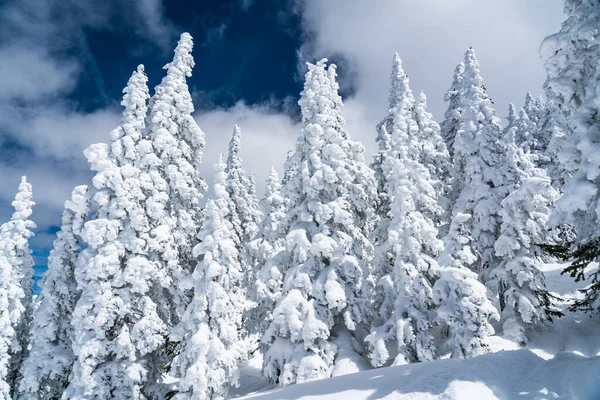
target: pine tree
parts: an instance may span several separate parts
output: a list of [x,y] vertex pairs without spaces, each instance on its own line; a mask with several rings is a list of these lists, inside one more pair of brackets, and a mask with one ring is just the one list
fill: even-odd
[[410,91],[407,87],[403,86],[405,75],[399,54],[395,53],[392,65],[392,71],[390,77],[390,87],[388,101],[388,113],[376,127],[377,133],[376,141],[378,145],[378,153],[374,156],[373,161],[370,166],[374,173],[377,185],[377,200],[375,212],[378,219],[376,226],[376,230],[373,235],[373,242],[375,246],[379,246],[387,241],[387,234],[390,218],[390,206],[392,199],[391,193],[388,187],[388,181],[389,167],[385,166],[394,155],[391,152],[391,134],[394,128],[394,116],[398,107],[404,102],[411,102],[410,108],[414,109],[415,100]]
[[22,377],[19,384],[19,399],[38,399],[47,400],[60,398],[68,382],[74,360],[72,349],[73,338],[73,328],[71,324],[71,317],[79,294],[75,280],[75,266],[81,247],[78,239],[89,210],[88,186],[75,186],[70,200],[65,203],[61,228],[58,232],[48,259],[48,268],[40,284],[40,292],[41,304],[34,310],[30,332],[30,352],[21,369]]
[[[157,167],[162,177],[150,177],[149,180],[159,180],[159,189],[153,189],[150,183],[147,190],[160,190],[164,195],[154,197],[153,205],[163,209],[159,211],[150,209],[150,213],[167,214],[167,226],[163,225],[164,217],[152,218],[153,229],[161,231],[161,236],[172,235],[176,247],[175,254],[170,254],[171,250],[165,251],[163,259],[168,260],[167,265],[168,273],[174,284],[168,288],[165,296],[170,298],[172,303],[171,320],[173,324],[177,323],[191,298],[192,283],[189,277],[195,261],[191,251],[197,242],[197,231],[201,223],[200,201],[206,190],[206,184],[199,174],[199,168],[202,158],[206,137],[192,116],[194,108],[185,77],[191,77],[194,64],[192,53],[193,44],[192,37],[187,33],[183,33],[175,49],[173,60],[163,68],[168,71],[160,84],[156,86],[155,92],[150,101],[149,134],[153,150],[160,161],[156,166],[156,160],[149,164]],[[158,243],[167,239],[157,239]]]
[[[600,28],[600,5],[594,0],[568,0],[564,3],[567,19],[563,24],[560,32],[547,38],[540,49],[549,76],[545,84],[548,95],[566,115],[569,125],[573,127],[573,132],[567,139],[562,150],[561,159],[568,160],[572,176],[563,188],[563,196],[556,204],[552,219],[553,224],[571,223],[576,231],[576,237],[573,244],[574,248],[570,255],[575,261],[564,271],[579,280],[586,278],[585,269],[590,263],[600,259],[600,238],[597,232],[600,211],[600,178],[598,172],[600,165],[597,155],[599,146],[598,135],[598,102],[597,87],[600,76],[597,60],[600,54],[600,41],[596,33]],[[593,311],[600,311],[600,270],[596,270],[587,277],[590,282],[589,286],[583,290],[584,298],[575,302],[572,308]]]
[[522,343],[527,342],[526,331],[541,327],[554,316],[561,315],[552,304],[553,298],[545,288],[544,277],[540,269],[543,261],[538,257],[542,253],[537,244],[548,242],[547,223],[553,202],[558,198],[558,192],[552,187],[544,169],[536,168],[534,164],[535,156],[525,152],[515,141],[516,126],[505,137],[508,164],[507,175],[512,191],[501,203],[500,215],[502,219],[501,234],[495,244],[496,255],[501,259],[500,264],[494,267],[489,275],[489,285],[494,288],[499,295],[501,318],[504,336]]
[[[453,210],[453,218],[463,214],[469,215],[469,218],[462,218],[455,223],[467,225],[458,229],[471,235],[470,245],[472,254],[477,258],[469,265],[471,269],[481,275],[485,275],[485,271],[498,263],[494,250],[494,245],[500,233],[500,219],[498,215],[501,200],[508,194],[504,174],[504,155],[501,143],[501,130],[500,120],[495,114],[492,103],[486,93],[480,73],[477,59],[473,50],[469,49],[465,55],[465,67],[462,78],[464,102],[466,106],[462,113],[454,144],[453,167],[453,200],[455,199]],[[444,245],[449,248],[455,247],[456,236],[448,235]]]
[[255,285],[255,289],[257,304],[252,316],[248,321],[254,325],[249,331],[257,331],[262,335],[272,320],[272,312],[277,301],[281,296],[283,281],[283,276],[278,263],[277,256],[284,248],[284,235],[282,231],[282,222],[286,215],[286,200],[282,194],[282,187],[276,170],[272,168],[266,182],[264,197],[260,202],[263,218],[259,231],[258,238],[253,241],[252,246],[256,255],[258,268]]
[[330,376],[337,350],[332,340],[336,332],[347,329],[354,332],[366,321],[368,309],[366,302],[365,280],[372,254],[372,247],[365,233],[372,231],[373,207],[376,196],[376,184],[372,173],[364,163],[363,146],[352,141],[343,127],[344,120],[341,114],[342,102],[338,92],[335,65],[326,66],[326,59],[309,65],[304,88],[300,101],[303,125],[293,158],[293,167],[287,170],[295,172],[286,183],[283,194],[290,200],[285,225],[285,249],[281,264],[284,281],[283,293],[273,313],[273,320],[262,340],[268,348],[264,361],[263,371],[268,378],[282,385],[304,382]]
[[[376,250],[371,278],[376,286],[374,308],[378,310],[375,314],[375,318],[380,324],[389,319],[391,310],[396,297],[389,276],[392,264],[388,252],[393,251],[388,242],[389,226],[392,218],[391,211],[391,205],[395,188],[392,176],[400,150],[394,146],[402,143],[397,140],[393,143],[391,134],[396,130],[401,129],[410,131],[411,136],[415,136],[419,128],[414,117],[416,101],[409,86],[409,80],[403,69],[401,59],[398,53],[394,54],[390,79],[389,104],[388,114],[378,125],[379,136],[384,135],[379,144],[387,148],[384,153],[380,150],[378,164],[371,164],[378,182],[378,201],[376,210],[377,222],[373,240]],[[411,157],[419,153],[416,145],[412,150]],[[397,127],[399,123],[405,124],[401,127]]]
[[34,235],[32,231],[36,226],[29,218],[32,213],[32,208],[35,204],[32,200],[32,188],[23,175],[18,191],[12,204],[15,210],[10,220],[0,227],[0,393],[0,397],[9,400],[15,391],[19,377],[19,369],[28,352],[29,326],[32,311],[33,281],[33,267],[34,263],[28,243],[30,237]]
[[255,194],[255,184],[252,179],[248,177],[242,166],[241,151],[241,130],[236,124],[229,146],[229,152],[226,169],[227,177],[226,187],[229,194],[229,204],[230,210],[228,217],[234,228],[234,239],[237,245],[241,250],[240,255],[243,267],[246,271],[246,280],[250,283],[255,262],[248,247],[248,243],[255,239],[259,231],[259,225],[262,217],[258,205],[258,200]]
[[576,170],[576,165],[570,158],[572,150],[567,147],[567,140],[571,131],[568,122],[563,113],[559,110],[553,100],[546,102],[542,115],[538,124],[538,128],[543,136],[548,138],[548,144],[546,148],[545,159],[540,165],[546,170],[554,188],[561,192],[565,183],[572,177],[572,172]]
[[454,79],[452,85],[443,98],[448,104],[448,108],[445,113],[443,122],[440,124],[442,136],[446,144],[449,153],[452,157],[454,153],[454,142],[460,123],[464,107],[462,95],[463,85],[463,74],[466,66],[461,62],[456,67],[454,73]]
[[247,346],[240,340],[240,330],[242,319],[242,313],[246,307],[246,301],[241,286],[244,274],[234,239],[235,235],[233,226],[227,217],[229,198],[226,186],[227,174],[221,157],[220,162],[215,166],[216,172],[214,188],[214,198],[208,201],[206,207],[206,217],[199,235],[199,242],[194,249],[194,254],[199,260],[193,274],[196,286],[194,298],[188,307],[180,324],[173,333],[175,341],[183,342],[183,347],[173,364],[174,375],[180,378],[179,390],[174,399],[217,399],[227,398],[229,386],[237,384],[237,364],[245,358]]
[[414,113],[416,122],[419,129],[418,134],[420,149],[420,163],[428,169],[431,180],[437,195],[437,201],[444,212],[434,215],[430,215],[435,224],[436,228],[445,232],[447,228],[443,225],[449,224],[449,212],[451,208],[448,197],[452,186],[452,176],[451,172],[452,166],[449,153],[445,142],[441,133],[441,127],[434,119],[432,115],[427,109],[427,99],[425,94],[421,91]]
[[[438,323],[443,326],[447,336],[445,345],[450,352],[452,358],[468,358],[491,352],[489,337],[495,332],[489,321],[499,318],[497,311],[487,297],[485,287],[477,279],[477,275],[471,271],[464,268],[442,267],[439,271],[439,277],[433,288],[434,303],[437,307],[436,311]],[[468,251],[461,255],[466,256]],[[460,216],[469,217],[464,214]]]
[[531,122],[537,126],[539,123],[545,110],[545,103],[544,99],[540,96],[536,98],[529,92],[527,92],[524,103],[523,110],[527,114],[528,118]]
[[[472,251],[472,238],[466,224],[472,215],[457,213],[452,220],[448,234],[445,240],[445,248],[438,260],[440,268],[437,279],[433,287],[433,301],[436,306],[437,324],[443,327],[443,331],[446,335],[445,346],[453,358],[467,358],[490,352],[489,336],[493,335],[494,330],[489,321],[500,319],[497,310],[489,300],[485,286],[478,281],[477,274],[471,271],[473,263],[477,262],[477,257]],[[443,347],[439,352],[444,353]]]
[[402,96],[397,96],[398,104],[393,110],[394,119],[391,124],[391,157],[386,161],[387,191],[393,193],[386,241],[377,248],[378,272],[383,273],[378,282],[376,293],[376,309],[380,325],[365,339],[372,349],[371,362],[375,367],[384,364],[389,358],[386,342],[395,342],[398,354],[393,364],[402,364],[433,359],[436,355],[431,332],[434,323],[432,289],[437,264],[435,260],[444,246],[437,236],[438,232],[433,218],[437,218],[443,213],[437,202],[436,188],[441,189],[441,183],[431,176],[430,170],[438,174],[437,164],[431,158],[438,150],[433,139],[441,139],[438,126],[431,121],[431,117],[424,108],[426,103],[423,96],[415,113],[415,102],[409,87],[408,77],[403,73],[399,58],[395,58],[394,68],[397,81],[393,80],[392,87],[402,88]]
[[73,313],[72,323],[75,328],[73,348],[76,358],[70,383],[63,397],[71,399],[101,399],[108,398],[139,399],[162,396],[157,386],[163,373],[165,342],[169,327],[167,318],[162,311],[164,298],[158,294],[173,285],[167,271],[151,257],[153,253],[149,244],[157,239],[150,234],[151,226],[144,204],[143,173],[137,165],[139,158],[138,145],[143,132],[147,108],[146,103],[148,96],[147,79],[143,66],[139,66],[130,79],[125,89],[122,104],[124,108],[122,124],[111,132],[111,144],[93,144],[84,152],[96,174],[92,182],[98,190],[94,197],[98,210],[94,219],[85,223],[82,235],[89,246],[81,254],[75,274],[81,294]]
[[518,116],[516,121],[515,138],[516,143],[521,146],[526,152],[530,153],[543,155],[544,151],[542,144],[538,140],[537,128],[535,123],[529,119],[529,117],[524,108],[520,108]]

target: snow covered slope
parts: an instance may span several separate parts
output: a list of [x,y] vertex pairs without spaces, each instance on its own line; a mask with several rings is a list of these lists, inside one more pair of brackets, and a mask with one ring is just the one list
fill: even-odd
[[294,399],[313,400],[324,399],[361,400],[387,399],[392,400],[409,399],[413,400],[424,399],[472,399],[476,400],[507,399],[539,400],[544,399],[600,399],[600,357],[588,358],[570,353],[560,353],[550,360],[545,360],[528,349],[511,351],[503,351],[466,360],[451,359],[394,367],[377,369],[284,388],[245,397],[257,400]]
[[[430,362],[371,370],[249,395],[243,399],[264,400],[285,400],[299,399],[308,400],[337,399],[347,400],[404,399],[418,400],[443,399],[478,400],[499,399],[538,400],[547,399],[596,400],[600,398],[600,318],[596,315],[565,312],[565,317],[558,319],[545,331],[536,333],[527,348],[520,348],[517,344],[498,336],[493,338],[494,353],[466,360],[447,359]],[[565,299],[564,308],[580,286],[567,276],[561,276],[560,272],[564,265],[548,264],[544,267],[549,290]]]

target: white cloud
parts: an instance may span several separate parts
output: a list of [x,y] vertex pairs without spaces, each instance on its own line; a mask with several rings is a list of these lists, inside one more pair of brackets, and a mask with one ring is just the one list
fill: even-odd
[[223,153],[227,157],[228,146],[235,124],[239,125],[242,131],[242,150],[241,155],[247,172],[255,174],[259,191],[262,192],[262,187],[272,166],[276,167],[280,172],[288,150],[293,150],[300,129],[288,115],[275,113],[268,105],[249,106],[242,102],[238,102],[234,107],[227,109],[217,109],[205,112],[200,111],[195,116],[198,123],[206,135],[206,145],[203,162],[202,173],[209,184],[211,185],[214,171],[212,167],[218,160],[219,154]]
[[527,91],[540,93],[545,73],[536,53],[543,37],[559,30],[561,20],[562,0],[505,0],[492,2],[477,0],[438,0],[416,1],[382,0],[375,3],[358,0],[333,0],[329,1],[305,0],[301,8],[304,27],[313,41],[299,54],[316,58],[340,54],[352,63],[356,79],[355,86],[357,90],[355,97],[366,109],[366,116],[373,126],[386,110],[388,79],[393,53],[399,51],[414,92],[424,91],[428,95],[430,107],[436,118],[442,118],[445,107],[443,95],[451,83],[455,65],[461,60],[465,50],[471,45],[477,52],[486,86],[498,109],[499,115],[505,115],[509,102],[521,103]]
[[40,49],[11,45],[0,48],[0,76],[6,78],[0,80],[0,100],[11,100],[36,101],[49,95],[55,95],[71,89],[74,83],[73,77],[78,67],[71,63],[59,63],[52,59]]

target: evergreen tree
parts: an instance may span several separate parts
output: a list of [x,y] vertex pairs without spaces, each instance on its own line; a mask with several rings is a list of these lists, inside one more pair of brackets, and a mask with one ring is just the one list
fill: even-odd
[[[396,56],[394,65],[395,79],[392,85],[403,95],[397,97],[398,103],[393,110],[394,118],[391,124],[391,157],[386,160],[387,191],[393,193],[386,241],[376,249],[378,267],[377,272],[381,274],[376,291],[375,309],[377,314],[376,322],[377,326],[365,340],[370,344],[372,365],[377,366],[384,364],[389,358],[386,341],[396,343],[397,354],[394,364],[431,360],[436,356],[431,331],[434,323],[432,289],[437,264],[435,260],[444,245],[437,237],[437,227],[433,219],[439,217],[442,213],[437,201],[436,187],[441,183],[431,176],[430,169],[437,173],[437,166],[430,157],[436,150],[432,137],[439,137],[439,126],[430,122],[430,115],[424,110],[425,98],[417,108],[421,110],[415,113],[415,102],[410,89],[408,78],[402,71],[400,61]],[[426,167],[422,162],[429,162]]]
[[[476,258],[470,265],[471,269],[480,274],[485,282],[485,271],[498,263],[494,250],[494,244],[499,236],[501,220],[498,215],[501,200],[508,194],[505,180],[504,151],[501,144],[501,130],[500,120],[495,114],[492,103],[485,91],[479,69],[479,64],[473,50],[469,49],[465,55],[465,67],[462,77],[462,91],[465,107],[462,113],[454,144],[453,167],[454,176],[453,183],[453,200],[455,199],[453,210],[453,219],[465,213],[470,218],[461,218],[453,224],[467,224],[463,227],[455,228],[472,236],[470,242],[471,252]],[[445,241],[446,248],[453,248],[458,245],[452,242],[458,238],[454,235],[447,235]]]
[[33,280],[33,260],[28,242],[30,237],[34,235],[31,230],[37,226],[29,219],[32,213],[32,209],[35,204],[32,200],[32,188],[23,175],[18,191],[12,204],[15,210],[10,220],[0,227],[0,393],[0,397],[9,400],[16,390],[19,374],[19,369],[28,352],[29,326],[32,312]]
[[342,330],[356,331],[367,318],[368,308],[366,303],[365,280],[372,254],[372,246],[365,234],[372,230],[373,208],[376,196],[376,184],[372,173],[364,163],[363,146],[351,140],[348,134],[343,128],[344,120],[341,114],[342,102],[338,92],[335,65],[326,66],[326,59],[309,65],[304,88],[300,101],[303,125],[293,158],[293,167],[287,170],[295,172],[286,183],[284,194],[290,200],[285,225],[285,250],[282,256],[281,271],[285,275],[283,293],[273,313],[273,320],[262,340],[268,348],[264,361],[263,371],[268,378],[282,385],[304,382],[330,376],[337,351],[336,345],[332,344],[333,335]]
[[571,150],[567,146],[567,140],[571,131],[568,122],[563,113],[559,110],[554,101],[546,102],[542,115],[538,124],[538,128],[543,136],[548,138],[548,143],[545,154],[545,160],[538,164],[546,170],[554,188],[561,192],[565,184],[570,178],[576,167],[570,158]]
[[508,132],[516,129],[518,123],[519,115],[518,117],[518,112],[516,108],[512,102],[510,103],[509,104],[509,110],[508,115],[506,119],[507,120],[507,124],[505,128],[504,127],[503,135],[504,137],[508,137]]
[[[488,298],[485,286],[479,282],[475,273],[471,271],[473,263],[477,262],[477,257],[472,251],[472,243],[474,239],[468,230],[468,221],[472,216],[468,214],[457,213],[452,220],[449,231],[445,241],[445,248],[438,260],[440,267],[437,279],[433,287],[433,300],[436,307],[437,323],[442,327],[446,337],[445,346],[453,358],[467,358],[490,352],[489,336],[493,335],[494,330],[490,323],[492,319],[499,319],[498,312]],[[440,352],[445,352],[443,346]]]
[[[598,101],[597,86],[600,79],[600,69],[597,62],[600,52],[600,41],[596,33],[600,28],[600,5],[594,0],[568,0],[564,3],[567,19],[563,24],[560,32],[547,38],[542,45],[541,52],[548,74],[548,78],[545,85],[549,96],[566,115],[573,132],[567,139],[560,158],[569,161],[569,169],[572,176],[563,188],[563,197],[557,202],[553,215],[553,224],[569,223],[573,225],[576,233],[573,250],[570,255],[575,260],[565,271],[578,280],[585,279],[585,268],[591,263],[600,259],[600,239],[597,228],[600,217],[600,173],[600,160],[597,155],[600,146],[598,136]],[[584,297],[574,303],[573,308],[594,311],[600,310],[600,270],[595,269],[587,278],[591,284],[583,290]]]
[[179,378],[179,392],[175,395],[175,399],[217,399],[227,398],[229,386],[237,384],[237,364],[245,358],[247,346],[240,340],[240,331],[242,320],[242,313],[247,306],[242,287],[244,272],[240,263],[235,241],[234,225],[227,219],[229,198],[226,186],[227,174],[221,157],[220,162],[215,166],[216,172],[214,188],[214,198],[207,201],[205,221],[199,235],[199,242],[194,249],[194,254],[199,260],[193,274],[196,286],[194,298],[188,307],[181,322],[173,333],[174,341],[183,342],[182,350],[173,363],[174,375]]
[[[191,77],[194,64],[192,53],[193,44],[192,37],[187,33],[183,33],[175,49],[173,60],[163,68],[168,71],[160,84],[156,86],[155,92],[150,101],[149,136],[153,150],[161,163],[157,165],[156,160],[147,162],[159,171],[163,178],[152,176],[148,180],[160,181],[148,186],[149,191],[158,190],[163,192],[163,196],[153,196],[153,206],[163,210],[149,210],[150,213],[167,214],[167,226],[164,225],[164,217],[152,218],[151,223],[155,230],[161,231],[161,236],[172,235],[175,245],[175,254],[171,254],[170,244],[162,257],[166,262],[169,277],[173,280],[173,284],[166,289],[172,307],[170,319],[172,324],[177,323],[191,298],[193,285],[189,277],[195,262],[191,251],[197,242],[197,231],[201,223],[200,201],[206,190],[206,184],[199,174],[199,168],[202,158],[206,137],[192,116],[194,109],[185,77]],[[167,239],[157,239],[159,249],[162,241]],[[153,189],[158,183],[159,189]]]
[[443,122],[440,124],[442,136],[446,144],[449,153],[452,157],[454,153],[454,141],[459,127],[464,106],[462,97],[463,83],[463,74],[466,66],[461,62],[455,67],[453,83],[450,88],[445,94],[444,99],[448,104],[448,108],[445,113]]
[[495,245],[496,254],[502,262],[491,270],[489,286],[494,287],[499,296],[501,319],[505,336],[521,343],[527,342],[526,331],[543,326],[552,316],[561,315],[553,306],[553,296],[546,291],[543,274],[540,269],[543,261],[538,257],[542,253],[538,246],[541,243],[547,243],[549,236],[546,227],[552,205],[559,195],[552,186],[544,170],[534,166],[535,156],[524,152],[522,148],[515,143],[515,132],[518,128],[513,128],[505,137],[508,165],[508,177],[511,187],[511,193],[503,200],[500,215],[502,219],[501,234]]
[[282,222],[286,215],[286,201],[282,194],[282,187],[276,170],[272,168],[266,182],[264,198],[260,202],[261,209],[264,216],[260,226],[258,238],[252,243],[256,256],[257,262],[260,267],[257,272],[255,287],[257,306],[248,322],[256,326],[249,330],[260,332],[262,335],[272,320],[272,312],[277,301],[281,296],[283,281],[283,276],[276,257],[284,248],[284,234],[282,230]]
[[248,245],[251,241],[255,239],[259,231],[259,225],[262,216],[258,207],[258,200],[255,193],[255,182],[249,177],[248,177],[242,166],[241,151],[241,130],[236,124],[229,146],[229,154],[227,160],[226,170],[227,176],[226,187],[229,194],[229,206],[230,210],[228,217],[234,228],[234,239],[240,251],[241,262],[245,270],[247,282],[251,281],[253,269],[255,263]]
[[526,152],[543,156],[545,150],[539,140],[538,135],[537,126],[529,117],[524,108],[520,108],[518,116],[516,121],[515,138],[516,143],[521,146]]
[[425,94],[421,91],[414,113],[416,122],[419,129],[417,135],[419,139],[420,151],[420,163],[428,169],[431,180],[437,195],[437,200],[444,213],[436,213],[436,215],[430,215],[437,228],[446,231],[446,227],[443,225],[449,224],[449,212],[451,208],[448,197],[450,193],[452,182],[452,176],[451,172],[452,166],[450,158],[446,144],[441,134],[441,127],[434,119],[432,115],[427,109],[427,99]]
[[[408,88],[403,86],[405,76],[399,54],[395,53],[392,65],[392,71],[390,77],[390,87],[388,101],[388,113],[376,127],[377,133],[376,141],[378,145],[378,153],[374,156],[373,161],[370,166],[374,173],[377,185],[377,201],[375,210],[377,219],[376,230],[373,235],[373,242],[375,246],[381,246],[387,239],[387,231],[390,219],[390,205],[392,197],[388,187],[388,176],[389,170],[386,166],[390,157],[394,157],[391,153],[391,134],[394,128],[394,117],[397,107],[404,102],[411,101],[410,107],[414,108],[414,99],[411,92],[407,91]],[[409,94],[411,98],[404,98]]]
[[74,360],[72,349],[73,338],[73,328],[71,324],[71,317],[79,294],[75,280],[75,266],[81,247],[78,239],[89,210],[89,199],[87,185],[75,187],[69,200],[65,203],[61,228],[58,232],[48,259],[48,268],[40,284],[40,304],[33,313],[32,323],[30,331],[30,352],[21,369],[22,377],[19,384],[19,399],[38,399],[47,400],[60,398],[68,382]]
[[139,66],[130,79],[125,89],[122,104],[125,108],[121,125],[111,132],[111,144],[94,144],[84,152],[96,174],[92,182],[98,190],[94,197],[98,210],[94,219],[85,223],[82,235],[89,246],[81,254],[75,274],[81,294],[73,313],[72,323],[75,329],[73,348],[76,358],[70,383],[63,397],[71,399],[103,399],[107,398],[138,399],[163,397],[157,385],[163,373],[165,342],[169,327],[167,319],[161,311],[164,301],[157,293],[173,285],[167,270],[151,258],[152,250],[149,245],[155,238],[150,235],[151,226],[144,206],[143,175],[137,164],[139,157],[137,145],[142,135],[147,108],[146,103],[148,96],[147,79],[143,66]]
[[523,110],[527,114],[528,118],[531,122],[537,126],[539,123],[545,110],[545,103],[544,99],[540,96],[534,98],[530,92],[527,92],[524,103]]

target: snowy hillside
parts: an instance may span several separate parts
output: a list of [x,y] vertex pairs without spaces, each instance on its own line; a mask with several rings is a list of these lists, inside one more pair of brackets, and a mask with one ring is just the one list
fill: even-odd
[[[395,400],[406,399],[416,400],[421,399],[476,399],[480,400],[497,399],[518,399],[527,400],[560,399],[579,400],[600,399],[600,338],[597,334],[599,321],[587,314],[566,312],[565,316],[555,321],[548,330],[536,334],[527,348],[520,348],[517,344],[497,336],[492,337],[493,353],[465,360],[448,359],[402,366],[375,369],[314,382],[247,395],[244,399],[267,400],[300,399],[306,400],[327,399],[360,400],[391,399]],[[547,264],[544,268],[549,289],[566,301],[575,294],[579,285],[567,276],[560,275],[563,264]],[[236,392],[251,388],[257,382],[246,382],[247,388],[240,387]]]

